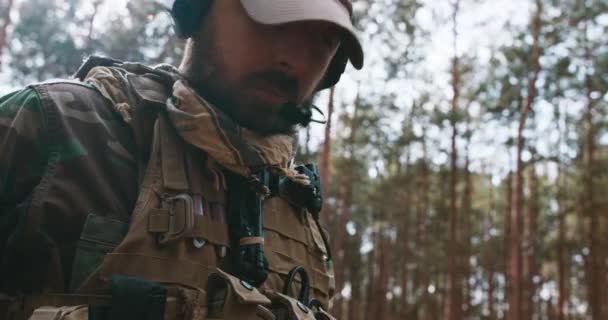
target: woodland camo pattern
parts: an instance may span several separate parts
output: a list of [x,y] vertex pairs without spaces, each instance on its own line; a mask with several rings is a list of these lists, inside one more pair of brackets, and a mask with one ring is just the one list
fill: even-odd
[[[31,86],[0,99],[0,292],[34,293],[43,291],[64,292],[68,285],[75,247],[80,235],[80,231],[87,215],[93,213],[128,222],[137,195],[138,185],[137,148],[131,131],[105,100],[90,86],[76,82],[65,81]],[[59,105],[52,101],[66,102]],[[74,197],[64,197],[65,193]]]

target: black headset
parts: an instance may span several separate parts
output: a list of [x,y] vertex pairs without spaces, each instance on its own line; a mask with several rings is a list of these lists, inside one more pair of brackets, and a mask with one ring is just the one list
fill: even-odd
[[[182,38],[187,38],[193,35],[195,31],[199,28],[200,23],[208,11],[212,3],[212,0],[175,0],[172,7],[171,13],[174,22],[177,35]],[[317,90],[318,91],[329,88],[335,85],[339,80],[346,67],[348,60],[344,47],[340,46]]]

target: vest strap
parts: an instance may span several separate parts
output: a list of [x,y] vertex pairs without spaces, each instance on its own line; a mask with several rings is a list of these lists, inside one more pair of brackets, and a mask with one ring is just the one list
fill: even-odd
[[201,196],[197,195],[191,196],[187,194],[179,194],[179,195],[163,200],[164,209],[153,208],[148,211],[148,232],[154,233],[158,234],[158,240],[160,244],[166,244],[186,238],[204,239],[216,244],[225,246],[229,246],[229,236],[226,224],[212,221],[210,213],[204,211],[204,204]]
[[189,189],[189,185],[185,168],[186,164],[184,154],[184,150],[186,150],[183,140],[177,135],[176,131],[171,126],[165,114],[161,114],[158,119],[159,123],[158,135],[155,135],[154,139],[160,139],[161,157],[162,171],[163,185],[166,189],[175,190],[179,192],[185,192]]
[[239,240],[239,244],[242,245],[246,245],[259,244],[263,245],[264,243],[264,238],[262,237],[244,237]]
[[43,306],[48,307],[79,306],[77,305],[97,305],[106,304],[111,301],[111,296],[107,295],[95,295],[73,294],[42,294],[38,295],[33,295],[13,297],[5,296],[0,296],[0,319],[14,319],[16,320],[27,319],[33,314],[35,310]]
[[195,217],[194,212],[194,201],[190,195],[183,193],[175,196],[166,198],[162,200],[162,209],[152,209],[153,211],[149,218],[149,222],[160,223],[160,220],[164,220],[165,226],[166,231],[159,234],[158,240],[159,244],[166,244],[180,240],[191,235],[193,230]]
[[[21,320],[29,319],[35,310],[39,310],[43,313],[50,314],[53,312],[61,312],[71,308],[82,306],[88,308],[89,320],[100,319],[110,319],[114,320],[116,318],[108,318],[109,314],[109,308],[116,299],[109,295],[60,294],[42,294],[40,295],[35,295],[15,297],[0,295],[0,319]],[[177,315],[179,315],[187,304],[193,302],[185,300],[178,294],[172,294],[166,296],[165,300],[158,300],[157,308],[163,310],[164,320],[175,320]]]

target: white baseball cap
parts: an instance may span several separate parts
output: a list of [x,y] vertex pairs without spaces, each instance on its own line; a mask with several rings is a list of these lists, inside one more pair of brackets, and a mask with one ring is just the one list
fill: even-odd
[[341,45],[343,46],[352,65],[357,69],[361,69],[363,65],[364,56],[361,44],[356,35],[351,21],[350,4],[350,0],[241,0],[243,7],[250,17],[257,22],[263,24],[280,24],[301,21],[324,21],[332,23],[340,27],[345,30]]

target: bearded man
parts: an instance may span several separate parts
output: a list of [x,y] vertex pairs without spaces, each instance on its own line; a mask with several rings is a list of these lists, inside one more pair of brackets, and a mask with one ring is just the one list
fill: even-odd
[[357,70],[363,66],[363,51],[351,24],[352,7],[349,0],[175,0],[172,12],[179,35],[188,39],[180,68],[165,65],[154,67],[91,56],[75,74],[75,79],[40,83],[0,98],[0,319],[268,319],[331,318],[326,312],[333,290],[333,273],[327,237],[319,222],[322,197],[315,165],[293,166],[297,128],[311,122],[311,98],[317,92],[336,84],[349,59]]

